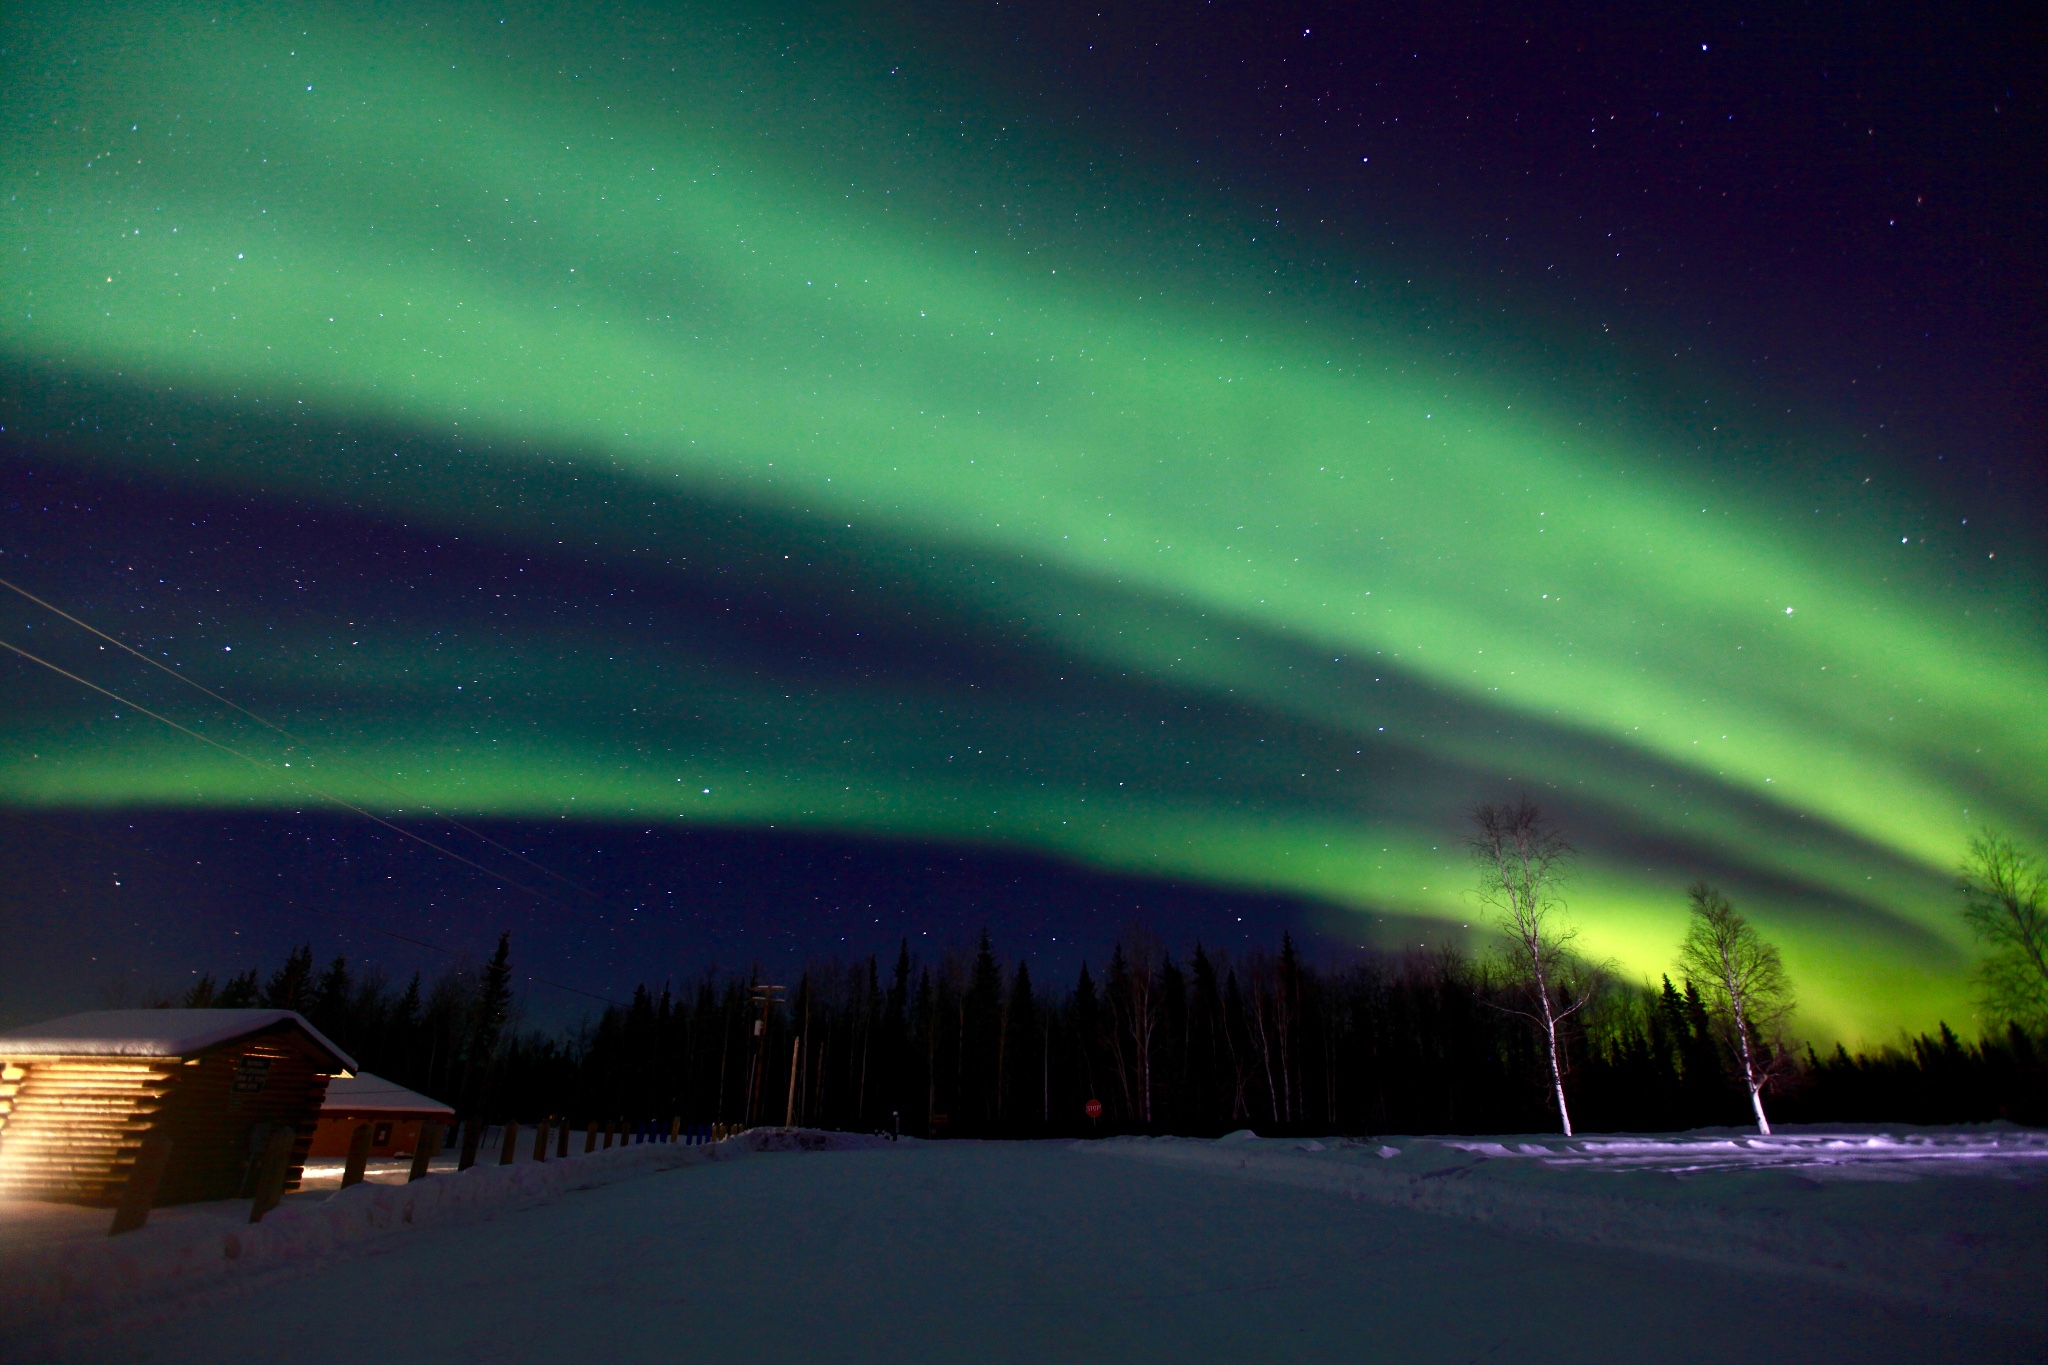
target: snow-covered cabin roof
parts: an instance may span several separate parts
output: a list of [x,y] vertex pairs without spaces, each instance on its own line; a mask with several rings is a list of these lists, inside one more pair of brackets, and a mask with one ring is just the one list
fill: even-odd
[[321,1110],[322,1114],[339,1113],[357,1114],[386,1113],[435,1117],[452,1117],[454,1112],[450,1106],[369,1073],[359,1072],[352,1076],[334,1078],[329,1084]]
[[288,1024],[300,1030],[329,1055],[339,1071],[353,1071],[356,1063],[295,1011],[278,1009],[117,1009],[82,1013],[0,1033],[0,1056],[184,1056]]

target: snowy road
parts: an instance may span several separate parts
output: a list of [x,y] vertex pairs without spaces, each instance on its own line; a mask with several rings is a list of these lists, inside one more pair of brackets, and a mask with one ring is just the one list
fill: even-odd
[[2048,1340],[2020,1329],[1900,1307],[1848,1292],[1628,1252],[1531,1240],[1439,1217],[1197,1171],[1081,1155],[1066,1144],[949,1143],[864,1151],[762,1156],[654,1174],[502,1212],[484,1222],[415,1229],[261,1283],[215,1293],[39,1358],[98,1362],[290,1359],[297,1365],[385,1360],[1089,1361],[1609,1361],[1992,1362],[2048,1359]]

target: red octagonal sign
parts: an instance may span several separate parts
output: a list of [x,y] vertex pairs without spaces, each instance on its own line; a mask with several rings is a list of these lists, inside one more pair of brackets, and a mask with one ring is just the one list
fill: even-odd
[[1103,1111],[1103,1107],[1099,1100],[1091,1099],[1085,1104],[1085,1113],[1091,1119],[1098,1119]]

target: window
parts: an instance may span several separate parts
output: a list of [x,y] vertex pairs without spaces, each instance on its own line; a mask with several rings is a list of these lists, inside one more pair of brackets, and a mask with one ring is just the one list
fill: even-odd
[[386,1121],[374,1125],[372,1146],[381,1147],[390,1145],[393,1123]]

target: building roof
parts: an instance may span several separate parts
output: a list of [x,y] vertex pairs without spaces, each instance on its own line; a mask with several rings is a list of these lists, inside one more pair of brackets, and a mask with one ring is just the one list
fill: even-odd
[[301,1031],[330,1056],[338,1071],[353,1071],[356,1063],[295,1011],[275,1009],[170,1009],[113,1010],[81,1013],[0,1033],[0,1056],[62,1056],[155,1057],[184,1056],[288,1024]]
[[334,1113],[361,1114],[384,1113],[431,1117],[453,1117],[454,1111],[450,1106],[369,1073],[359,1072],[349,1077],[338,1077],[330,1081],[321,1110],[323,1115]]

